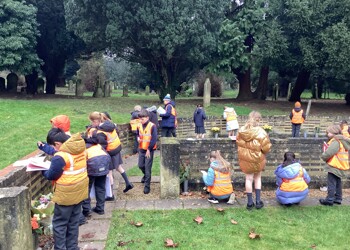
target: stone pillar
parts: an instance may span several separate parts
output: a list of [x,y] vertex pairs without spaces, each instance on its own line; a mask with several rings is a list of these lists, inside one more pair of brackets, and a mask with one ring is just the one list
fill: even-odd
[[111,84],[107,81],[105,81],[104,86],[104,97],[111,97]]
[[161,191],[160,195],[161,199],[176,199],[179,197],[180,189],[179,171],[180,165],[180,145],[179,141],[175,138],[161,138],[161,147],[160,170],[160,174],[161,182],[160,180]]
[[289,83],[288,86],[287,99],[288,101],[290,99],[291,93],[291,84],[293,83]]
[[128,97],[128,87],[129,86],[125,85],[123,87],[123,93],[122,97]]
[[81,79],[77,79],[76,82],[76,93],[75,95],[79,97],[83,96],[84,92],[84,84],[83,84]]
[[145,88],[145,94],[147,97],[150,93],[150,87],[147,85]]
[[209,79],[208,77],[205,81],[204,85],[203,100],[203,107],[208,107],[210,106],[211,96],[211,84]]
[[27,249],[29,250],[34,249],[33,242],[31,225],[30,202],[29,196],[29,192],[27,187],[21,186],[22,187],[0,188],[0,226],[0,249],[6,249],[21,250]]

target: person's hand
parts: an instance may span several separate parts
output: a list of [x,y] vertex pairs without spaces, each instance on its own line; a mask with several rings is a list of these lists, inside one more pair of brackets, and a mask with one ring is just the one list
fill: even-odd
[[40,147],[44,146],[44,143],[40,141],[38,141],[37,144],[38,147]]
[[145,158],[150,158],[150,150],[148,148],[145,155],[147,157]]

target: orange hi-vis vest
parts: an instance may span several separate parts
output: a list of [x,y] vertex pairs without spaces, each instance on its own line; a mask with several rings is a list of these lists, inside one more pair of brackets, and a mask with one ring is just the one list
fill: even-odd
[[350,138],[350,135],[348,131],[348,125],[343,125],[342,134],[344,136],[348,138],[349,136]]
[[299,173],[296,177],[292,179],[288,179],[282,178],[282,183],[280,187],[281,192],[282,191],[289,192],[300,192],[305,190],[309,187],[308,186],[303,177],[303,169],[304,168],[300,167]]
[[67,186],[78,183],[82,181],[86,178],[87,178],[86,153],[85,151],[77,155],[72,155],[66,152],[58,151],[60,152],[55,153],[55,155],[61,156],[64,160],[66,164],[62,175],[59,179],[55,181],[55,186],[60,185]]
[[234,111],[230,112],[225,112],[226,114],[226,121],[229,122],[227,121],[237,120],[237,116]]
[[132,131],[136,131],[138,126],[140,123],[140,119],[132,119],[131,121],[130,119],[130,123],[131,129]]
[[[144,129],[142,124],[140,124],[138,128],[139,132],[139,148],[145,150],[146,150],[149,148],[150,142],[152,138],[152,134],[151,136],[152,131],[152,127],[155,126],[152,122],[148,122],[147,126]],[[156,149],[156,145],[154,145],[153,149]]]
[[167,105],[170,105],[171,109],[171,116],[172,114],[175,118],[175,128],[177,128],[178,124],[177,117],[177,113],[175,108],[170,104]]
[[106,147],[107,152],[111,151],[115,149],[121,145],[121,143],[118,135],[116,130],[114,128],[113,132],[107,132],[100,130],[99,129],[98,133],[102,133],[106,135],[107,139],[107,149]]
[[216,170],[214,170],[215,177],[213,186],[209,186],[208,189],[208,191],[212,194],[216,196],[221,196],[231,194],[233,191],[233,189],[231,181],[231,174],[229,173],[222,173]]
[[[333,167],[342,170],[349,170],[349,161],[348,150],[345,149],[342,143],[338,140],[337,140],[339,143],[339,151],[327,161],[328,164]],[[330,145],[335,139],[333,138],[326,144]]]
[[293,108],[292,113],[292,118],[291,122],[294,124],[302,124],[304,121],[304,119],[302,115],[303,115],[303,110],[301,110],[298,112],[296,112]]

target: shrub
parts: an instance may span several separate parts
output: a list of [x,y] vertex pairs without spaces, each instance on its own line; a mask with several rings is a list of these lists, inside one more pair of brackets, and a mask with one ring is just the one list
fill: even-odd
[[346,105],[350,105],[350,93],[346,93],[345,97],[346,103]]
[[214,74],[210,73],[200,73],[197,79],[198,86],[198,90],[197,95],[199,96],[203,96],[204,92],[204,84],[206,79],[209,78],[211,85],[211,97],[220,97],[222,94],[222,84],[223,80],[218,76]]

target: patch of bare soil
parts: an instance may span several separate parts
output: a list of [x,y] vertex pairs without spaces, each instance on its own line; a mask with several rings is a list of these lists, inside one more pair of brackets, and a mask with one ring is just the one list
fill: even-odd
[[[117,192],[117,200],[155,200],[160,199],[160,183],[151,183],[151,193],[147,194],[148,195],[143,194],[143,183],[134,183],[134,188],[125,194],[122,191],[124,187],[123,184],[118,187]],[[180,199],[207,199],[207,194],[204,190],[202,191],[191,191],[191,190],[187,193],[181,193],[179,196]],[[327,194],[327,192],[321,191],[318,189],[310,189],[308,196],[314,198],[324,198]],[[275,190],[262,190],[261,195],[263,199],[270,199],[275,197]],[[246,196],[244,191],[239,190],[235,190],[236,198],[245,198]],[[343,197],[350,197],[350,189],[343,189]]]

